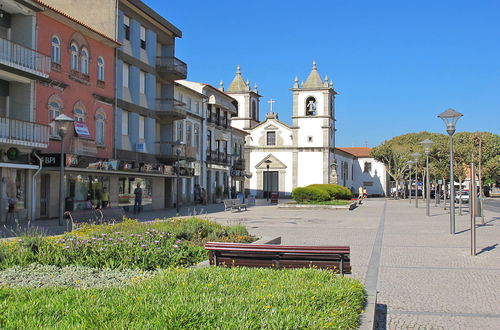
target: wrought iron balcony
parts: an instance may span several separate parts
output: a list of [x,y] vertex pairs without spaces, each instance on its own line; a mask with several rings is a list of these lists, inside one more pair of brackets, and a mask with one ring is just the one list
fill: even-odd
[[165,123],[169,123],[176,120],[184,119],[187,117],[187,113],[185,109],[185,103],[173,98],[156,98],[156,113],[159,118],[160,122]]
[[[162,160],[166,162],[171,163],[175,162],[178,158],[181,160],[193,161],[196,160],[198,150],[196,146],[179,145],[171,144],[165,144],[160,147],[160,153],[157,157]],[[177,154],[177,150],[181,150],[178,156]]]
[[187,64],[180,60],[174,57],[170,56],[157,56],[156,61],[156,68],[158,73],[164,78],[168,80],[172,80],[185,79],[187,76]]
[[245,159],[240,158],[237,158],[234,160],[233,167],[236,170],[244,170],[245,168]]
[[49,136],[50,126],[24,121],[12,119],[10,118],[0,117],[0,143],[37,148],[47,148],[49,141]]
[[10,69],[14,72],[23,72],[29,75],[42,78],[48,78],[51,68],[51,61],[50,57],[6,39],[0,38],[0,64],[4,65],[6,68]]
[[207,161],[212,163],[224,165],[230,165],[230,162],[229,157],[227,157],[226,153],[222,152],[217,152],[216,150],[208,151],[207,149]]

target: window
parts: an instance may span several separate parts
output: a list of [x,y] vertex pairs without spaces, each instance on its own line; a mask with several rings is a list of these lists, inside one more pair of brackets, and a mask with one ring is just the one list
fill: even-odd
[[129,17],[125,16],[124,17],[124,24],[123,24],[125,36],[125,40],[130,40],[130,21]]
[[313,142],[313,136],[308,136],[308,142]]
[[305,107],[306,105],[306,110],[305,112],[306,116],[311,116],[316,115],[316,111],[317,103],[315,98],[313,97],[308,97],[306,100]]
[[104,115],[100,113],[96,115],[96,143],[99,145],[104,145]]
[[[210,152],[212,148],[212,143],[211,145],[212,140],[211,135],[212,137],[212,134],[210,130],[208,130],[207,133],[207,153],[209,153]],[[208,158],[208,155],[207,156]]]
[[50,102],[52,103],[49,103],[49,121],[51,129],[51,136],[58,136],[58,132],[57,132],[55,123],[53,120],[58,116],[61,114],[61,107],[58,103],[54,102]]
[[272,131],[274,132],[267,132],[267,145],[275,145],[276,143],[276,139],[275,141],[276,136],[276,132]]
[[146,74],[145,72],[141,70],[140,72],[139,81],[139,86],[140,92],[141,94],[145,94],[145,86]]
[[192,127],[191,123],[187,122],[186,125],[186,145],[191,146],[193,145],[192,140]]
[[177,126],[177,140],[183,141],[183,123],[182,121],[178,121]]
[[52,62],[59,64],[61,59],[60,56],[60,41],[58,37],[57,36],[53,36],[52,38],[51,57]]
[[228,114],[225,110],[223,113],[223,123],[224,127],[228,127]]
[[77,44],[71,44],[71,48],[70,46],[71,51],[71,55],[70,62],[71,70],[78,70],[78,47],[75,45]]
[[199,113],[199,102],[196,102],[195,107],[195,112],[198,113]]
[[85,111],[80,108],[76,108],[74,109],[75,121],[81,122],[84,122],[85,120]]
[[88,75],[89,71],[88,67],[89,61],[89,55],[87,49],[83,48],[82,47],[81,56],[81,72],[84,74]]
[[195,125],[194,130],[194,146],[198,147],[200,142],[200,132],[199,132],[200,130],[198,125]]
[[130,68],[129,64],[125,63],[123,63],[122,78],[122,83],[123,87],[129,87],[129,74]]
[[146,49],[146,31],[145,27],[141,26],[140,29],[140,46],[142,49]]
[[186,106],[187,110],[191,111],[191,105],[192,101],[190,97],[187,97],[186,102]]
[[139,116],[139,139],[144,139],[145,137],[145,117],[143,116]]
[[364,172],[371,172],[372,166],[371,162],[365,162],[364,165]]
[[101,57],[99,57],[97,61],[97,70],[98,80],[100,81],[104,81],[104,59]]
[[178,100],[181,102],[183,102],[183,94],[180,93],[178,96]]
[[220,123],[220,118],[221,114],[220,112],[220,108],[216,108],[216,122],[218,126]]
[[129,115],[128,111],[122,110],[122,119],[121,123],[122,123],[121,127],[122,135],[128,135],[128,119]]
[[252,102],[252,108],[251,112],[252,110],[251,117],[252,119],[257,120],[257,111],[256,102],[254,99]]

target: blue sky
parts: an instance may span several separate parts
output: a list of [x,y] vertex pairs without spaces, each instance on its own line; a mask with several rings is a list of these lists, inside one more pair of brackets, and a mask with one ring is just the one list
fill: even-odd
[[421,131],[444,132],[444,125],[437,115],[450,107],[464,114],[458,125],[457,131],[487,131],[500,134],[500,1],[494,0],[465,1],[461,0],[379,1],[365,0],[279,1],[275,0],[233,1],[159,1],[145,0],[147,4],[183,31],[183,38],[177,40],[176,56],[188,64],[188,79],[218,86],[221,78],[227,87],[234,76],[237,64],[241,65],[243,77],[258,85],[261,96],[261,120],[267,111],[269,97],[278,101],[274,106],[282,121],[291,124],[292,96],[290,90],[295,75],[304,81],[311,70],[312,61],[317,60],[319,73],[323,78],[327,73],[339,95],[336,100],[337,146],[375,146],[396,135]]

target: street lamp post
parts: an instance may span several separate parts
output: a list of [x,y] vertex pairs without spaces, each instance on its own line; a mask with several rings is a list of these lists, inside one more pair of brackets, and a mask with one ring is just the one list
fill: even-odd
[[233,198],[232,193],[233,189],[233,186],[236,186],[234,178],[235,170],[234,171],[235,160],[239,155],[235,150],[230,156],[231,162],[230,166],[229,181],[229,189],[228,196],[229,194],[229,199],[232,199]]
[[414,163],[414,161],[410,160],[408,160],[407,163],[409,166],[409,202],[411,206],[411,197],[412,183],[411,170],[412,166]]
[[265,181],[266,181],[265,187],[266,191],[266,201],[269,201],[269,180],[270,182],[269,174],[270,164],[273,162],[269,159],[265,161],[266,165],[266,177]]
[[64,184],[65,168],[64,145],[64,139],[70,124],[75,121],[74,119],[64,114],[61,114],[54,119],[59,135],[61,139],[60,160],[60,169],[59,192],[59,218],[58,225],[62,227],[64,219],[65,201],[65,189]]
[[415,199],[415,207],[418,208],[418,161],[420,157],[420,153],[416,152],[414,153],[413,153],[410,155],[414,158],[415,164],[415,186],[416,184],[415,190],[416,194]]
[[428,139],[426,139],[423,141],[419,143],[423,146],[426,157],[426,215],[430,217],[430,187],[429,166],[429,155],[431,147],[434,145],[434,142]]
[[453,135],[456,130],[456,124],[458,120],[464,115],[450,108],[445,111],[437,116],[443,120],[446,126],[446,130],[450,137],[450,233],[455,235],[455,194],[454,185],[453,162]]

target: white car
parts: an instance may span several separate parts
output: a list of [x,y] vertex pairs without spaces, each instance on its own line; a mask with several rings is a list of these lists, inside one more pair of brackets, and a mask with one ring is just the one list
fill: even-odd
[[462,191],[460,196],[460,192],[456,192],[455,200],[457,204],[458,203],[459,203],[461,197],[462,203],[468,203],[469,201],[469,191]]

